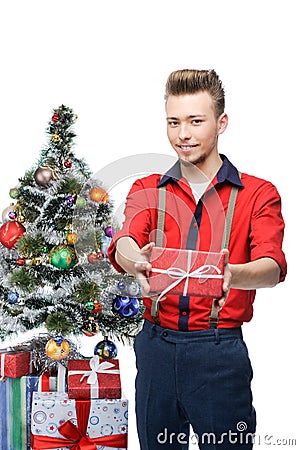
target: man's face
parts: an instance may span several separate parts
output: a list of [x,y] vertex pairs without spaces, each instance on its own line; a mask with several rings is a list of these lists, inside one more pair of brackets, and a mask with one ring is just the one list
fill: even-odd
[[180,159],[184,160],[196,165],[201,165],[213,153],[217,154],[217,145],[218,135],[224,131],[227,125],[227,117],[224,113],[216,120],[213,102],[211,96],[206,92],[198,92],[200,93],[175,96],[173,95],[169,96],[166,103],[167,127],[167,135],[172,146]]

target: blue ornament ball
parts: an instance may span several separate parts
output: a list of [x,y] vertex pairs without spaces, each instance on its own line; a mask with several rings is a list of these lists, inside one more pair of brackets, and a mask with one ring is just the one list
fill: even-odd
[[107,337],[104,337],[104,340],[99,342],[95,347],[94,350],[94,355],[98,355],[100,359],[104,359],[104,360],[116,358],[118,351],[116,346],[114,342],[109,340]]
[[126,317],[131,317],[136,315],[139,311],[139,302],[137,298],[138,297],[118,296],[113,300],[113,309],[118,312],[121,316]]
[[126,288],[126,283],[124,281],[120,281],[117,286],[120,291],[124,291]]
[[8,299],[9,303],[13,304],[18,302],[19,296],[20,295],[16,292],[12,291],[8,293]]

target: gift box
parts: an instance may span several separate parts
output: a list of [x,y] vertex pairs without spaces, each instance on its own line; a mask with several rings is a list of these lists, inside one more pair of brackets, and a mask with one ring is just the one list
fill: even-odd
[[69,399],[68,394],[56,393],[34,393],[32,404],[31,439],[31,446],[32,450],[48,449],[60,449],[65,450],[73,448],[95,448],[103,450],[112,450],[127,449],[128,409],[128,403],[126,399],[104,399],[82,400]]
[[31,359],[31,353],[29,350],[5,349],[0,350],[0,359],[1,357],[0,366],[0,378],[2,379],[6,377],[11,378],[18,378],[29,374],[33,372],[33,369]]
[[47,373],[40,376],[30,375],[24,377],[8,379],[7,382],[1,384],[8,384],[7,400],[6,405],[8,413],[7,430],[7,440],[8,450],[30,450],[30,430],[31,416],[32,394],[37,391],[51,390],[56,391],[57,387],[57,376]]
[[121,388],[121,383],[119,365],[119,361],[116,359],[102,361],[96,354],[93,358],[84,360],[69,360],[68,365],[68,390],[69,398],[76,399],[94,399],[101,398],[120,399],[122,395]]
[[0,405],[0,446],[1,450],[9,450],[9,441],[11,421],[10,400],[9,402],[10,388],[10,381],[8,378],[5,383],[0,381],[0,400],[1,398]]
[[152,266],[149,283],[151,293],[159,294],[159,299],[163,298],[166,294],[174,294],[186,296],[190,295],[194,296],[218,298],[222,297],[222,289],[224,274],[224,255],[221,253],[165,248],[155,247],[152,249],[150,262]]

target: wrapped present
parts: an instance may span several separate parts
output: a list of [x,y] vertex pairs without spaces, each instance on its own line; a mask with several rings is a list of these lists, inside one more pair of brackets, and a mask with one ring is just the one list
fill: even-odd
[[222,289],[224,274],[224,255],[221,253],[166,248],[154,247],[151,253],[151,260],[152,270],[150,276],[150,291],[159,295],[159,300],[163,298],[167,293],[186,296],[190,295],[195,296],[217,298],[222,297]]
[[69,398],[78,399],[94,399],[101,398],[120,399],[122,395],[121,390],[121,383],[119,365],[119,361],[116,359],[103,361],[96,355],[89,360],[69,360],[68,365],[68,390]]
[[31,446],[32,450],[50,449],[63,449],[63,450],[79,448],[109,450],[127,449],[128,407],[128,403],[126,399],[104,399],[82,400],[69,399],[67,394],[63,393],[34,393],[32,405],[31,438]]
[[7,434],[8,449],[19,450],[30,450],[30,430],[31,414],[32,396],[33,392],[42,391],[57,391],[58,380],[58,376],[46,373],[40,376],[30,375],[19,378],[8,379],[9,382],[7,406],[9,413],[8,429]]
[[1,450],[10,450],[9,444],[9,440],[11,423],[11,416],[9,396],[10,394],[10,379],[8,379],[4,382],[0,382],[0,397],[1,401],[0,402],[0,446]]
[[0,359],[1,357],[0,366],[0,378],[2,379],[6,377],[9,378],[18,378],[29,374],[33,372],[31,357],[31,352],[28,350],[24,350],[16,348],[14,349],[0,349]]

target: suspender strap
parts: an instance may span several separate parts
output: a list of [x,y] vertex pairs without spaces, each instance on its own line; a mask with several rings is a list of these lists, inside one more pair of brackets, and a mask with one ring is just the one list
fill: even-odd
[[166,202],[166,187],[165,185],[159,188],[158,210],[158,217],[156,235],[156,246],[158,247],[162,247],[163,243],[164,227],[165,220]]
[[[159,188],[158,209],[158,216],[156,233],[155,244],[158,248],[163,246],[164,228],[165,219],[166,203],[166,187],[165,185]],[[156,299],[152,299],[151,315],[155,323],[159,325],[158,313],[159,305],[159,301]]]
[[[222,242],[221,249],[228,249],[229,245],[230,236],[236,200],[239,188],[237,186],[233,186],[231,190],[227,211]],[[219,311],[216,307],[216,300],[213,298],[211,312],[209,318],[209,328],[212,329],[218,328],[217,327],[219,319],[218,316]],[[241,179],[241,174],[239,171],[239,175]]]

